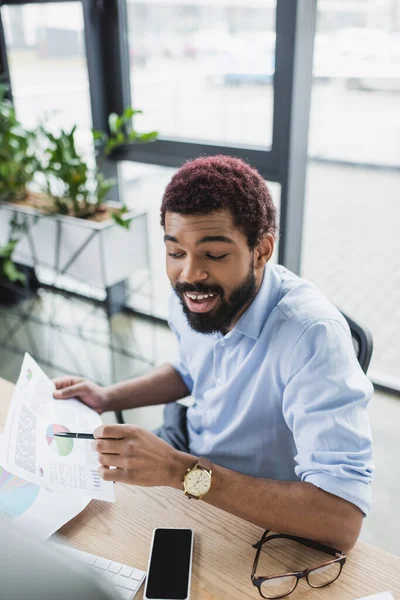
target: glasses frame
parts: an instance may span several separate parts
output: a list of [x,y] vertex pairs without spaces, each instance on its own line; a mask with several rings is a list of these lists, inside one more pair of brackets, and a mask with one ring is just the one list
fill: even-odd
[[[251,547],[258,549],[254,561],[251,576],[252,584],[257,587],[260,595],[266,600],[276,600],[290,595],[296,588],[300,579],[305,578],[309,586],[313,588],[323,588],[337,580],[341,574],[343,566],[346,561],[346,555],[341,551],[308,539],[285,534],[274,534],[268,535],[270,530],[266,530],[260,540]],[[313,549],[318,550],[335,557],[333,560],[327,561],[316,566],[310,567],[302,571],[290,572],[267,576],[256,576],[256,572],[262,548],[265,543],[271,540],[280,538],[291,540]],[[268,598],[264,596],[261,590],[261,586],[264,582],[272,579],[276,579],[289,576],[296,577],[296,582],[292,590],[285,594]],[[336,577],[331,581],[322,585],[316,586],[311,584],[308,577],[311,572],[335,563],[340,564],[340,569]]]

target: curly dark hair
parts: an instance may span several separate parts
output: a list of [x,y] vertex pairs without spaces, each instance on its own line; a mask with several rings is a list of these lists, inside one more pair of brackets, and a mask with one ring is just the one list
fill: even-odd
[[166,189],[162,200],[161,211],[161,225],[165,228],[165,217],[166,211],[184,214],[208,214],[223,209],[227,209],[232,213],[235,225],[246,235],[249,247],[253,249],[261,240],[265,234],[272,233],[276,237],[276,209],[273,203],[270,192],[264,180],[258,172],[241,159],[223,155],[202,157],[189,161],[183,165],[173,177]]

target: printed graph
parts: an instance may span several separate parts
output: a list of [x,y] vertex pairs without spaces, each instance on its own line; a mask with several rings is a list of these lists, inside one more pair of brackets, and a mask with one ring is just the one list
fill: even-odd
[[95,490],[100,490],[101,486],[101,480],[99,474],[97,470],[91,470],[92,479],[92,483]]
[[38,497],[40,487],[11,474],[0,466],[0,515],[6,516],[10,518],[17,518],[29,509]]
[[64,438],[66,439],[55,437],[54,435],[55,433],[64,432],[69,432],[69,429],[62,425],[58,424],[51,424],[47,427],[46,434],[47,441],[52,450],[57,453],[61,456],[68,456],[72,452],[73,448],[73,439]]

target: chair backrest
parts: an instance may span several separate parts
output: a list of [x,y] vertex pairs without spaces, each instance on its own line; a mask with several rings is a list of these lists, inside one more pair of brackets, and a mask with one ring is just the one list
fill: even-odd
[[373,348],[373,342],[372,335],[368,328],[355,321],[346,314],[341,311],[349,326],[351,333],[353,345],[357,358],[365,374],[366,373],[371,359]]

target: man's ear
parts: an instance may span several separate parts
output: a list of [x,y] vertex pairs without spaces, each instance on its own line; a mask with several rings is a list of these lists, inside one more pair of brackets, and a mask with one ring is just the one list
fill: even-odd
[[269,261],[273,253],[275,240],[273,234],[267,233],[262,239],[255,249],[254,257],[255,261],[254,268],[256,269],[260,269],[264,268],[265,264]]

